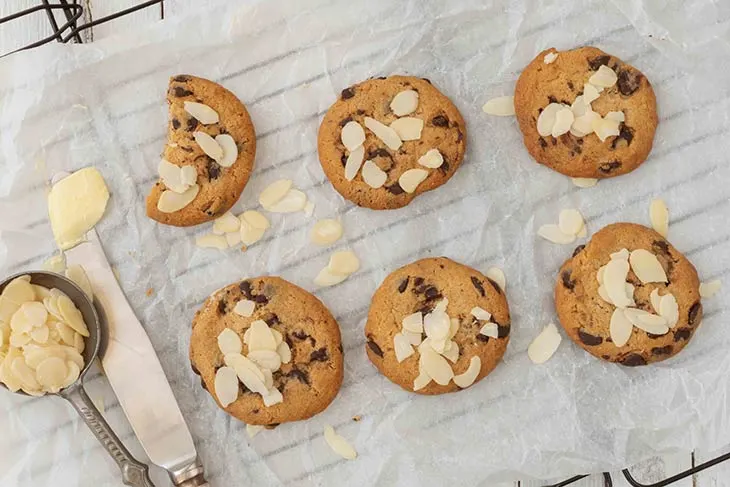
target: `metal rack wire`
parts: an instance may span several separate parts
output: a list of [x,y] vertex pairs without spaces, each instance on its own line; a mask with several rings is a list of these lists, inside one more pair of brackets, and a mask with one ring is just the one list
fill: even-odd
[[[101,18],[79,22],[84,16],[84,6],[78,3],[79,0],[39,0],[39,5],[24,10],[4,17],[0,18],[0,30],[4,24],[26,17],[40,11],[45,11],[51,26],[53,34],[10,52],[0,54],[3,57],[22,50],[34,48],[53,41],[64,43],[72,42],[79,43],[83,42],[80,34],[84,31],[93,27],[153,6],[159,6],[162,18],[164,18],[164,0],[148,0],[131,7]],[[730,459],[730,453],[726,453],[708,461],[660,481],[652,484],[643,484],[637,481],[627,469],[621,470],[628,483],[634,487],[665,487]],[[565,487],[589,476],[587,475],[578,475],[555,484],[549,485],[544,487]],[[613,487],[613,481],[610,473],[603,473],[605,487]],[[61,25],[57,18],[61,13]]]

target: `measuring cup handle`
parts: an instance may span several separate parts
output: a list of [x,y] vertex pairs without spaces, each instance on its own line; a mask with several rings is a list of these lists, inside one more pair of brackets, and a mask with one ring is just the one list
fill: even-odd
[[112,430],[95,406],[80,383],[67,390],[63,395],[74,407],[100,442],[118,465],[122,473],[123,483],[130,486],[139,487],[154,487],[148,473],[148,466],[136,460]]

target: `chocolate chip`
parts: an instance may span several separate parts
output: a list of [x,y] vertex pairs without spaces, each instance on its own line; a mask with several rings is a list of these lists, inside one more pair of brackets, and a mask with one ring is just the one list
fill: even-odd
[[389,153],[387,149],[383,148],[379,148],[374,150],[369,151],[368,155],[365,159],[373,159],[377,157],[387,157],[392,159],[392,155]]
[[595,346],[599,345],[603,343],[603,337],[593,335],[583,331],[582,329],[579,329],[578,332],[579,337],[582,343],[588,346]]
[[[662,337],[665,335],[660,335],[649,333],[647,331],[647,336],[651,339],[657,339]],[[644,309],[645,311],[652,312],[654,311],[652,307],[650,310],[648,305],[646,306],[641,306],[640,309]]]
[[496,282],[492,279],[488,277],[487,276],[487,280],[497,293],[500,294],[502,293],[502,290]]
[[652,248],[656,253],[660,253],[665,255],[671,257],[669,246],[667,242],[662,240],[655,240],[652,244]]
[[488,344],[490,337],[487,336],[480,333],[478,333],[476,339],[477,337],[477,340]]
[[585,247],[585,245],[578,245],[574,250],[572,254],[572,257],[574,257],[578,255]]
[[504,325],[497,323],[498,327],[498,338],[503,338],[509,336],[511,326],[509,323]]
[[685,328],[680,328],[674,331],[674,341],[676,342],[682,340],[689,340],[692,334],[692,330],[689,328],[683,327]]
[[608,174],[622,166],[621,162],[617,161],[612,161],[612,162],[601,164],[599,167],[599,171],[600,171],[605,174]]
[[623,95],[628,96],[632,95],[637,90],[638,90],[641,84],[642,75],[636,72],[626,69],[620,69],[617,74],[617,84],[619,92]]
[[567,85],[572,92],[574,90],[574,86],[572,82],[568,80]]
[[263,319],[267,324],[268,326],[272,327],[276,325],[280,325],[281,323],[278,316],[274,313],[270,313]]
[[342,153],[341,158],[341,163],[343,167],[345,167],[347,162],[348,156],[344,153]]
[[405,192],[398,182],[397,182],[385,187],[391,194],[395,195],[399,195],[404,193]]
[[297,330],[292,333],[293,337],[299,340],[306,340],[310,336],[301,330]]
[[184,146],[179,146],[180,149],[186,152],[193,152],[194,150],[193,148]]
[[250,281],[244,280],[239,284],[239,288],[242,293],[247,299],[251,299],[252,298],[251,285]]
[[447,174],[449,171],[450,166],[448,162],[445,160],[445,156],[442,157],[444,157],[444,161],[443,162],[439,168],[439,171],[443,174]]
[[428,286],[424,291],[425,296],[427,300],[431,301],[442,297],[441,293],[439,291],[436,287],[432,286]]
[[358,109],[356,112],[356,114],[361,116],[366,114],[365,110],[361,109]]
[[572,270],[568,269],[565,269],[561,274],[561,278],[563,286],[569,290],[573,290],[575,286],[575,281],[571,280],[571,278]]
[[201,375],[200,372],[195,365],[191,362],[191,368],[194,373],[195,374],[199,376]]
[[547,147],[548,145],[547,141],[543,138],[542,137],[538,139],[539,144],[543,149]]
[[630,145],[633,139],[634,133],[633,129],[623,124],[621,124],[619,135],[614,138],[611,144],[611,148],[616,149],[619,143],[623,140],[625,141],[627,146],[631,146]]
[[239,381],[239,394],[241,395],[249,393],[251,393],[251,392],[243,383]]
[[420,78],[430,84],[432,84],[430,80],[427,78]]
[[187,75],[178,75],[174,77],[173,76],[173,81],[182,82],[186,82],[191,80],[191,77]]
[[324,362],[329,358],[329,356],[326,348],[322,347],[310,353],[310,361],[313,362],[317,361]]
[[255,302],[256,303],[264,305],[268,303],[269,299],[264,295],[262,294],[258,294],[253,296],[251,300]]
[[179,120],[175,118],[174,117],[171,121],[172,127],[176,130],[180,128],[181,124]]
[[601,357],[605,360],[606,360],[610,359],[610,356],[608,355],[602,355]]
[[343,347],[341,343],[339,346],[338,344],[338,349],[341,355],[342,353],[343,355]]
[[218,304],[218,313],[222,315],[226,313],[227,309],[226,308],[226,301],[223,299],[221,299]]
[[697,300],[692,306],[689,311],[688,316],[688,325],[693,326],[698,325],[701,319],[702,315],[702,307],[701,303]]
[[415,310],[414,309],[414,313],[420,313],[424,315],[425,315],[432,312],[434,308],[435,307],[433,303],[430,303],[426,302],[428,303],[423,303],[420,307]]
[[441,127],[448,127],[449,123],[449,121],[447,117],[443,115],[439,115],[435,117],[431,121],[434,126]]
[[476,277],[472,276],[471,281],[473,285],[481,295],[483,297],[487,296],[486,295],[485,290],[481,281]]
[[576,142],[577,142],[578,145],[582,145],[584,141],[583,140],[582,138],[578,138]]
[[174,96],[177,97],[184,97],[192,95],[194,93],[182,87],[177,86],[172,89],[172,91]]
[[651,351],[653,355],[669,355],[673,352],[673,348],[672,345],[667,345],[663,347],[653,347]]
[[348,117],[344,119],[339,123],[340,127],[343,127],[348,123],[353,120],[351,116],[348,116]]
[[424,283],[424,278],[420,277],[416,277],[414,280],[414,286],[419,287]]
[[198,122],[197,118],[192,117],[191,118],[187,120],[186,125],[187,131],[194,131],[195,128],[197,128]]
[[310,382],[309,376],[306,371],[301,370],[297,368],[294,368],[286,374],[288,378],[289,377],[294,378],[305,384],[309,386]]
[[463,139],[463,134],[461,130],[462,129],[457,128],[457,143],[461,142]]
[[201,377],[200,382],[201,388],[202,388],[207,391],[208,391],[207,387],[205,383]]
[[207,166],[207,170],[209,179],[213,180],[217,179],[220,175],[221,170],[221,166],[213,159],[209,158]]
[[552,95],[548,96],[548,102],[551,103],[558,103],[558,101],[556,97]]
[[406,277],[406,278],[402,280],[398,287],[398,289],[399,293],[403,293],[406,290],[409,283],[410,277]]
[[377,355],[382,358],[384,354],[382,350],[376,342],[371,339],[373,338],[368,338],[367,344],[371,351]]
[[354,90],[351,86],[350,88],[343,89],[341,93],[341,98],[344,100],[352,98],[355,95]]
[[594,71],[599,69],[603,65],[607,65],[611,59],[610,55],[602,55],[588,60],[589,67]]
[[639,355],[641,354],[632,353],[621,359],[620,363],[625,366],[632,366],[630,367],[637,366],[646,365],[647,363],[643,356]]

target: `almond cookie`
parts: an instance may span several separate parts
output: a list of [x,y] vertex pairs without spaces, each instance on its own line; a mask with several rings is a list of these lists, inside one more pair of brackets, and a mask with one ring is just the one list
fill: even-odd
[[407,205],[419,194],[437,188],[449,180],[463,160],[466,144],[466,129],[464,120],[455,106],[426,79],[402,76],[392,76],[385,78],[371,79],[345,89],[326,114],[318,133],[318,150],[320,162],[326,175],[336,190],[345,198],[359,206],[375,209],[395,209]]
[[628,366],[642,365],[667,359],[681,351],[688,343],[703,318],[698,276],[694,266],[663,237],[654,230],[633,223],[616,223],[603,228],[584,246],[577,247],[572,257],[565,262],[560,270],[555,288],[555,304],[560,321],[568,336],[580,346],[596,357]]
[[423,259],[407,265],[390,274],[374,294],[365,328],[367,356],[383,375],[406,390],[429,395],[459,391],[481,380],[495,368],[503,355],[509,339],[510,319],[508,304],[504,293],[496,283],[476,270],[443,257]]
[[256,147],[256,138],[253,124],[245,107],[234,94],[212,81],[188,75],[179,75],[171,78],[167,95],[169,110],[168,140],[159,168],[161,178],[152,188],[146,202],[147,215],[160,223],[177,226],[192,226],[212,220],[228,211],[238,200],[253,170]]
[[339,326],[329,311],[315,296],[287,281],[277,277],[258,277],[232,284],[216,292],[208,298],[194,317],[190,348],[190,358],[193,371],[201,377],[201,384],[227,413],[248,424],[273,426],[280,423],[307,419],[324,410],[336,396],[343,380],[343,353]]
[[647,157],[651,150],[658,121],[655,96],[651,84],[639,70],[615,57],[593,47],[582,47],[568,51],[558,51],[553,48],[543,51],[524,69],[517,82],[514,101],[515,111],[527,150],[537,162],[568,176],[590,178],[606,178],[625,174],[637,168]]

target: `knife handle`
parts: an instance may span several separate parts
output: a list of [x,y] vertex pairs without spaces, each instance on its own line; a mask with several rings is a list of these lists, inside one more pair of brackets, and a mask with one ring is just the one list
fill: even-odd
[[94,405],[81,384],[78,384],[68,389],[61,395],[71,403],[102,445],[116,462],[121,471],[124,484],[135,487],[154,487],[148,473],[148,466],[135,459],[112,430],[103,417]]

